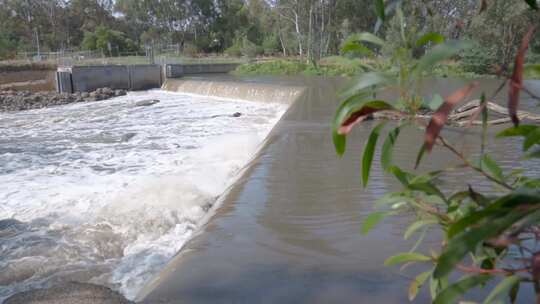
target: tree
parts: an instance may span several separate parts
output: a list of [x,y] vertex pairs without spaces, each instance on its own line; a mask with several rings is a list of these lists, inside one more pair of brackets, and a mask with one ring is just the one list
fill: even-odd
[[[421,287],[428,284],[434,303],[455,303],[474,287],[492,288],[484,303],[508,300],[514,304],[523,284],[531,284],[536,294],[536,302],[540,304],[540,253],[537,242],[540,237],[540,179],[532,172],[506,172],[487,153],[486,148],[489,109],[492,105],[489,100],[495,98],[502,88],[508,83],[508,108],[506,112],[514,126],[499,132],[498,137],[522,137],[524,157],[540,158],[540,126],[520,122],[527,116],[517,110],[521,92],[540,101],[540,97],[527,90],[523,82],[524,61],[535,27],[530,25],[517,47],[512,74],[503,79],[499,90],[492,92],[481,91],[481,95],[467,125],[480,124],[479,156],[466,156],[440,133],[451,116],[459,113],[451,113],[455,106],[480,87],[478,82],[473,82],[444,98],[440,98],[431,115],[418,115],[417,100],[432,106],[436,98],[425,100],[419,85],[424,76],[438,63],[457,55],[467,44],[452,42],[442,43],[441,37],[429,32],[398,52],[406,51],[409,56],[395,56],[397,76],[380,71],[363,74],[342,95],[343,102],[337,109],[333,124],[333,141],[338,155],[345,153],[346,137],[354,126],[371,116],[383,120],[373,128],[364,149],[362,160],[362,183],[367,186],[378,140],[384,132],[385,125],[391,120],[397,122],[387,134],[381,149],[381,164],[384,171],[394,175],[403,186],[403,190],[387,194],[378,201],[387,208],[373,213],[364,220],[362,231],[366,233],[385,217],[400,214],[413,215],[413,221],[404,234],[406,238],[421,231],[417,244],[408,252],[399,253],[387,259],[384,265],[422,263],[430,267],[411,280],[408,297],[413,300]],[[437,145],[454,155],[460,163],[459,167],[445,168],[432,172],[422,173],[406,171],[392,161],[393,150],[399,134],[408,128],[420,128],[424,134],[424,143],[420,148],[415,163],[415,171],[425,156]],[[447,171],[464,168],[479,174],[500,190],[490,193],[482,193],[473,185],[464,184],[462,189],[450,193],[441,188],[438,178]],[[443,233],[440,246],[425,254],[419,245],[424,239],[425,232],[432,225]],[[383,47],[386,42],[371,34],[365,33],[357,36],[356,43],[367,42]],[[413,46],[437,44],[417,59],[411,56]],[[376,97],[391,88],[398,91],[394,100]],[[404,33],[407,23],[400,22],[403,42],[412,36]],[[529,8],[538,9],[537,1],[526,1]],[[379,13],[380,20],[386,19],[384,7]],[[498,283],[494,288],[486,284],[490,280]],[[429,120],[426,126],[420,119]],[[398,19],[403,19],[398,8]],[[515,5],[522,1],[511,1]]]
[[121,32],[112,30],[104,26],[97,26],[95,32],[86,32],[84,36],[83,43],[82,42],[83,48],[90,50],[99,50],[103,53],[112,56],[117,56],[124,52],[133,52],[137,50],[137,47],[133,41],[125,36],[125,34]]

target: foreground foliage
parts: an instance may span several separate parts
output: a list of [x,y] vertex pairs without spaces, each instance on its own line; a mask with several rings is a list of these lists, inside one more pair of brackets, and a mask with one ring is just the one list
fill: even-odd
[[[386,265],[422,263],[430,269],[417,275],[410,283],[409,299],[413,300],[421,288],[427,285],[434,303],[455,303],[473,288],[486,285],[490,280],[496,282],[483,303],[515,302],[523,284],[532,284],[540,304],[540,201],[540,179],[529,172],[505,172],[486,151],[488,114],[486,104],[501,92],[484,92],[475,81],[434,104],[435,96],[430,102],[435,111],[427,124],[415,116],[419,104],[425,103],[419,90],[423,72],[462,49],[457,43],[443,43],[441,37],[434,34],[438,45],[430,48],[418,59],[413,58],[411,46],[398,51],[394,65],[399,71],[396,75],[378,72],[363,74],[341,95],[343,102],[336,112],[333,127],[333,139],[338,155],[345,153],[346,137],[354,126],[375,113],[385,111],[399,118],[399,123],[384,134],[386,120],[374,127],[364,147],[362,159],[362,184],[368,186],[371,168],[379,138],[384,138],[381,146],[380,161],[383,170],[394,175],[403,186],[403,190],[385,195],[378,202],[383,208],[367,217],[363,223],[362,232],[367,233],[386,217],[401,214],[414,214],[414,219],[404,234],[405,239],[419,234],[418,242],[410,251],[396,254],[386,260]],[[415,164],[415,169],[422,162],[423,156],[437,145],[453,154],[461,163],[457,169],[474,171],[499,189],[496,193],[482,193],[473,185],[464,184],[462,189],[450,193],[439,186],[438,177],[457,168],[446,168],[422,174],[407,171],[392,162],[394,146],[399,136],[406,128],[419,128],[425,131],[424,143],[420,149]],[[521,93],[532,94],[523,85],[525,58],[534,30],[531,26],[518,47],[512,74],[502,79],[500,88],[509,86],[508,111],[514,126],[499,133],[498,137],[521,137],[523,141],[524,158],[540,158],[540,126],[520,123],[517,112]],[[453,108],[474,92],[481,92],[481,106],[472,120],[481,116],[482,128],[479,143],[481,152],[478,158],[471,158],[461,152],[440,134]],[[423,252],[420,245],[429,227],[440,229],[444,233],[438,251]],[[367,34],[355,40],[357,50],[363,48],[365,42],[384,45],[377,37]],[[384,100],[376,97],[380,91],[390,87],[399,89],[396,100]],[[416,44],[430,39],[421,37],[416,39]],[[385,18],[385,9],[378,13],[381,20]],[[526,1],[532,8],[536,8],[536,2]]]

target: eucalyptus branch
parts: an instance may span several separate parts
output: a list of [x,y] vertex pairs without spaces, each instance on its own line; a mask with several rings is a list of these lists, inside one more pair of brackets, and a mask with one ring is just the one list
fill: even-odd
[[465,165],[478,172],[491,181],[509,190],[513,192],[514,188],[503,181],[501,181],[493,177],[487,173],[481,168],[471,163],[462,153],[458,151],[451,145],[441,136],[439,136],[439,139],[443,146],[453,153],[454,154],[461,160],[462,160]]
[[502,268],[486,269],[475,266],[468,266],[461,264],[457,264],[456,266],[458,270],[459,270],[466,273],[487,274],[494,275],[502,275],[506,276],[510,275],[514,275],[518,273],[526,273],[530,271],[530,268],[526,267],[514,269],[508,268]]

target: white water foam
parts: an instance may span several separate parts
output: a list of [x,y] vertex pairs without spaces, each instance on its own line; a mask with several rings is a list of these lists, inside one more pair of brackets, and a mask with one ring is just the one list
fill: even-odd
[[[66,281],[80,281],[106,285],[133,299],[144,283],[159,271],[183,245],[220,194],[231,184],[286,109],[285,105],[197,97],[157,90],[136,93],[102,102],[78,104],[0,115],[0,302],[13,293]],[[135,106],[135,101],[159,98],[159,103],[149,106]],[[241,117],[232,117],[235,112],[241,113]]]

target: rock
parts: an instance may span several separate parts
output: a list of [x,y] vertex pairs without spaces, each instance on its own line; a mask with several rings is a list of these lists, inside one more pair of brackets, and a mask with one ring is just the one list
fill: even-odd
[[127,94],[126,90],[118,89],[119,90],[115,90],[114,93],[115,96],[123,96]]
[[122,304],[133,303],[118,293],[106,287],[92,284],[70,282],[44,289],[36,289],[16,294],[8,298],[3,304],[69,304]]
[[137,133],[130,132],[130,133],[123,134],[120,139],[121,142],[126,142],[133,138]]
[[15,219],[9,218],[11,219],[6,219],[0,220],[0,230],[3,230],[15,227],[15,226],[19,226],[23,225],[23,223]]
[[5,111],[14,111],[34,109],[38,109],[50,106],[62,105],[71,103],[103,100],[117,96],[126,95],[126,90],[113,90],[109,88],[101,88],[89,93],[88,92],[69,94],[70,93],[41,92],[33,93],[29,91],[22,91],[6,90],[0,91],[0,112]]
[[137,101],[135,104],[135,106],[150,106],[159,103],[160,101],[155,99],[151,99],[149,100],[145,100]]
[[232,117],[239,117],[243,114],[239,112],[234,112],[236,113],[232,114]]

